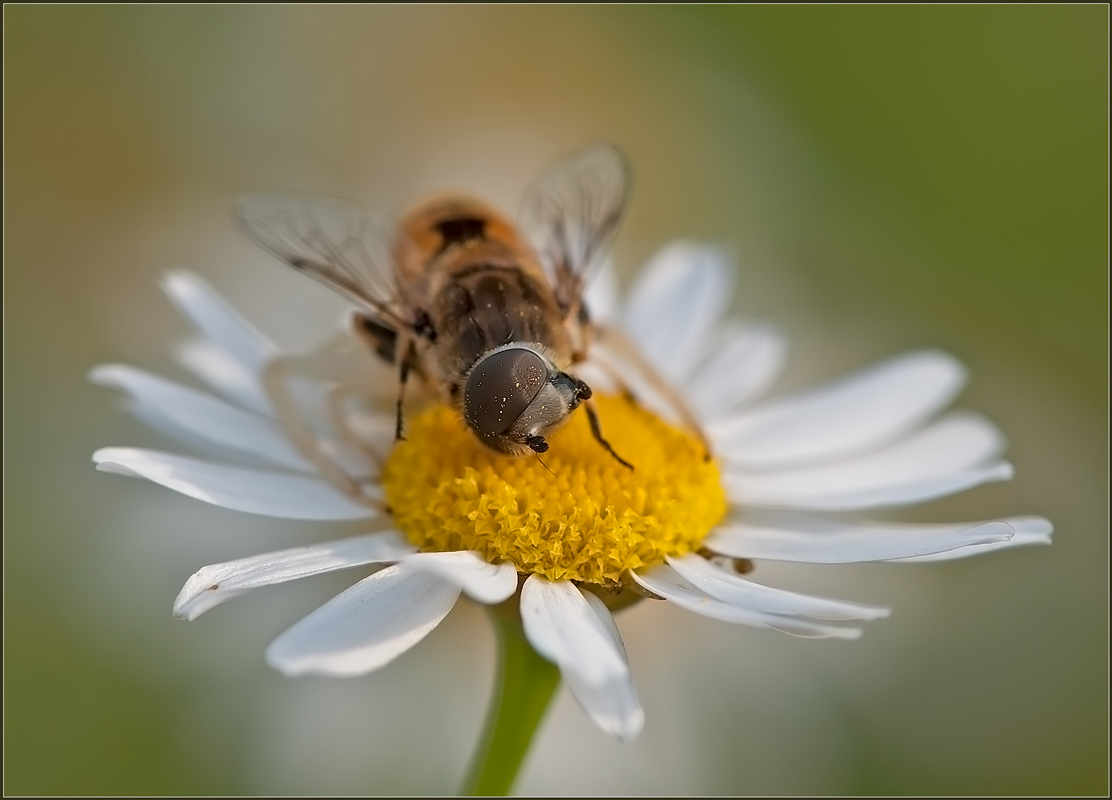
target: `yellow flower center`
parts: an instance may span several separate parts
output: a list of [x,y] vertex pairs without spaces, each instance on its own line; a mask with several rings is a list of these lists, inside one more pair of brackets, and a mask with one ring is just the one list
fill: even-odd
[[513,563],[520,573],[599,584],[618,583],[626,571],[663,562],[666,555],[681,555],[695,549],[727,510],[717,465],[706,457],[698,439],[623,399],[597,395],[603,432],[615,451],[636,468],[632,471],[619,464],[592,436],[585,413],[578,410],[564,427],[549,438],[550,448],[543,456],[515,458],[496,454],[481,444],[451,409],[438,405],[408,420],[407,440],[395,445],[381,476],[388,502],[400,530],[422,551],[475,550],[492,563]]

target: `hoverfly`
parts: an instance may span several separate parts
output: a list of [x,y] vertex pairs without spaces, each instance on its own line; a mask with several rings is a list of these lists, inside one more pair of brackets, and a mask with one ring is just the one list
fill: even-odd
[[606,144],[590,147],[552,166],[527,192],[521,205],[520,230],[491,206],[467,196],[446,195],[421,202],[402,217],[391,240],[386,227],[368,212],[338,201],[301,196],[249,195],[240,200],[236,213],[249,236],[273,255],[356,303],[355,330],[379,356],[398,369],[395,439],[404,439],[403,399],[407,382],[413,372],[458,410],[469,429],[485,446],[509,455],[541,454],[549,450],[548,436],[584,404],[595,440],[624,466],[633,469],[604,439],[589,385],[568,371],[586,358],[594,330],[583,297],[585,285],[598,266],[618,227],[627,197],[630,170],[618,149]]

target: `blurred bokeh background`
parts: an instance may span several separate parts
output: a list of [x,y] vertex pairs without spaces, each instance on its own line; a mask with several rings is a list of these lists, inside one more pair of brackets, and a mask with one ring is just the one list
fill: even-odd
[[857,643],[798,641],[643,603],[619,617],[648,719],[645,733],[631,746],[608,741],[561,693],[528,760],[518,790],[537,794],[1104,794],[1108,792],[1107,258],[1108,10],[1105,5],[980,7],[116,7],[5,6],[5,332],[4,789],[7,794],[453,793],[481,725],[491,679],[493,639],[480,610],[462,604],[424,643],[380,673],[354,680],[286,680],[264,667],[261,652],[272,636],[354,579],[344,574],[258,592],[187,625],[170,619],[169,605],[186,577],[202,564],[343,534],[344,526],[310,526],[222,512],[143,483],[94,472],[89,455],[103,445],[165,446],[84,379],[92,364],[121,360],[180,377],[166,353],[187,330],[156,287],[163,270],[179,266],[201,273],[283,345],[301,346],[337,322],[343,305],[252,249],[231,223],[232,201],[247,189],[306,191],[345,197],[393,213],[429,189],[464,188],[512,209],[523,187],[552,159],[600,138],[620,143],[637,169],[633,201],[614,255],[624,276],[671,237],[725,241],[738,256],[737,312],[783,323],[794,349],[781,391],[833,376],[912,347],[938,344],[965,360],[973,378],[959,405],[988,412],[1009,435],[1018,478],[900,513],[904,519],[951,521],[1033,512],[1056,522],[1056,544],[948,564],[802,568],[759,564],[757,576],[778,585],[895,607]]

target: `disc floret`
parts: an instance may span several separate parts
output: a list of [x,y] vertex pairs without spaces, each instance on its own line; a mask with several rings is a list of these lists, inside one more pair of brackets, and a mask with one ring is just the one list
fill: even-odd
[[703,538],[725,514],[727,503],[717,466],[696,437],[667,423],[625,398],[598,397],[605,434],[617,453],[634,465],[633,471],[621,466],[592,436],[585,414],[579,413],[550,438],[551,448],[542,459],[502,457],[481,445],[450,408],[435,406],[410,419],[407,440],[395,446],[381,478],[398,528],[422,551],[475,550],[492,563],[513,563],[520,573],[607,586],[622,582],[625,574],[698,549]]

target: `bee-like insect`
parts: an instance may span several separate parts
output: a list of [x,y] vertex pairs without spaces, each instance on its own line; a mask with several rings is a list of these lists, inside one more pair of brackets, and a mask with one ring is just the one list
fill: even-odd
[[297,196],[251,195],[240,200],[236,211],[249,236],[274,255],[356,303],[355,328],[379,356],[398,368],[396,439],[404,438],[403,400],[407,380],[414,371],[460,411],[463,420],[480,441],[496,451],[517,456],[548,451],[547,437],[584,403],[595,439],[627,468],[603,437],[587,383],[567,371],[586,358],[594,330],[582,294],[616,232],[626,201],[630,173],[623,155],[611,145],[596,145],[552,166],[526,193],[520,213],[521,231],[488,204],[463,196],[442,196],[417,205],[401,218],[391,243],[387,228],[369,212],[337,201]]

